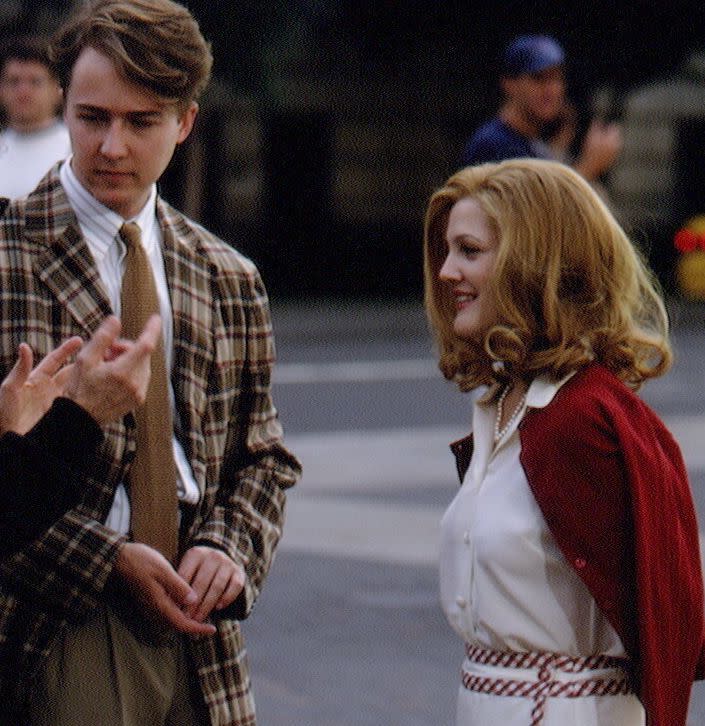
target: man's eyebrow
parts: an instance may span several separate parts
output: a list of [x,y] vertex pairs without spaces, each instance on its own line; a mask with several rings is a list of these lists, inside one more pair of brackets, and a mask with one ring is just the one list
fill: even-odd
[[[144,118],[161,116],[163,113],[163,109],[152,109],[148,110],[140,110],[128,111],[123,114],[116,114],[131,118]],[[112,111],[106,108],[89,104],[77,103],[76,106],[81,111],[105,115],[113,115]]]
[[89,104],[81,103],[77,103],[76,106],[79,109],[83,111],[89,111],[97,113],[107,113],[107,110],[100,107],[94,106]]
[[131,123],[150,123],[157,122],[163,117],[163,112],[158,110],[152,111],[138,111],[128,112],[124,114],[124,118]]

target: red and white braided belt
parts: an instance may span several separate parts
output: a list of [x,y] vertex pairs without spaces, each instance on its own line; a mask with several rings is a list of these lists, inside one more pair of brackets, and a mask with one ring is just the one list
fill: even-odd
[[[540,726],[544,717],[547,698],[576,698],[590,696],[621,695],[633,693],[628,659],[599,655],[578,657],[546,652],[497,651],[466,644],[465,648],[467,658],[477,664],[508,668],[535,669],[539,672],[536,680],[529,680],[480,676],[462,671],[462,684],[468,690],[491,695],[531,698],[534,702],[531,714],[531,726]],[[556,672],[575,674],[598,669],[617,669],[615,674],[603,675],[589,675],[573,680],[560,680],[555,677]]]

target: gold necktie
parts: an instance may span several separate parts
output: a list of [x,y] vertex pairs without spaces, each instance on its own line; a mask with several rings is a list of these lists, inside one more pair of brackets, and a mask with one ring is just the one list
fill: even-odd
[[[170,562],[175,562],[178,545],[176,470],[173,455],[173,425],[168,393],[168,383],[163,343],[161,337],[151,360],[151,376],[144,405],[135,410],[136,430],[136,452],[129,474],[132,534],[135,540],[149,545],[160,551]],[[119,232],[127,248],[125,271],[122,284],[121,301],[122,332],[125,338],[134,340],[141,332],[149,316],[160,311],[156,287],[149,260],[141,242],[140,228],[135,223],[124,223]]]

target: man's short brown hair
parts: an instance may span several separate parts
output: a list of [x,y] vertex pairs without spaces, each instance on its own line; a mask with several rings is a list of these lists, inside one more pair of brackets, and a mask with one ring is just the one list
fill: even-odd
[[201,33],[197,22],[186,8],[171,0],[93,0],[84,5],[56,34],[49,49],[61,86],[67,92],[76,60],[85,48],[90,47],[108,57],[126,80],[145,88],[161,98],[174,103],[183,111],[199,97],[209,80],[212,64],[211,48]]

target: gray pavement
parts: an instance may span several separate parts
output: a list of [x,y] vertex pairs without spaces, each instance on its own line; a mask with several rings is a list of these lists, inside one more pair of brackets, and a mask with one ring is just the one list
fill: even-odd
[[[384,304],[302,302],[272,308],[280,360],[275,379],[275,397],[287,430],[287,443],[304,461],[304,480],[291,493],[284,539],[262,597],[245,626],[260,721],[263,726],[436,726],[452,723],[462,648],[441,615],[437,593],[436,556],[439,517],[457,488],[447,442],[466,433],[470,401],[439,377],[419,302]],[[645,398],[662,414],[684,450],[702,523],[705,519],[705,348],[701,343],[705,307],[673,305],[677,361],[672,372],[645,391]],[[696,684],[688,726],[705,723],[705,687]]]

